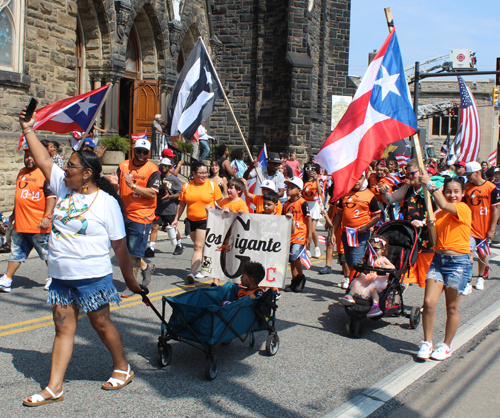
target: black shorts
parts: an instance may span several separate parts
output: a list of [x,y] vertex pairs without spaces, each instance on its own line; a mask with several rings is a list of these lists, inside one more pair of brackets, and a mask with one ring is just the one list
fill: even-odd
[[171,225],[175,218],[175,215],[159,215],[161,216],[156,215],[155,220],[153,223],[159,225],[163,226],[164,225]]
[[193,220],[186,219],[187,227],[188,227],[190,232],[193,232],[197,230],[197,229],[206,230],[207,226],[207,220],[195,221],[191,221]]

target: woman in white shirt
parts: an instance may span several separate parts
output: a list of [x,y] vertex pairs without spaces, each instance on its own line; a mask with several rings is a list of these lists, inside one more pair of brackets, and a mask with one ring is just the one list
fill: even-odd
[[29,122],[24,121],[24,110],[20,116],[20,124],[35,161],[48,181],[58,200],[54,212],[49,244],[48,269],[53,279],[49,289],[48,302],[53,304],[53,315],[56,331],[53,348],[51,371],[49,383],[45,389],[23,401],[24,405],[36,406],[64,400],[62,387],[64,376],[72,355],[75,334],[80,310],[85,311],[91,323],[113,358],[113,372],[111,377],[101,388],[108,390],[115,390],[126,386],[134,377],[124,353],[121,335],[112,322],[110,316],[110,302],[119,303],[120,298],[112,282],[112,267],[109,252],[112,247],[128,288],[137,293],[144,292],[133,275],[131,261],[127,248],[121,202],[114,189],[105,177],[100,176],[102,168],[99,156],[89,151],[74,152],[63,169],[54,164],[48,153],[36,136],[32,128],[35,121],[35,114]]

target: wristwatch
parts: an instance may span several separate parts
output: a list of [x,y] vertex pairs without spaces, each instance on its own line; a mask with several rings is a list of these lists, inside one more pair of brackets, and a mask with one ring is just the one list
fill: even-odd
[[137,187],[136,183],[135,185],[134,183],[131,187],[133,191],[134,190],[135,191]]
[[48,219],[52,220],[53,216],[52,214],[44,214],[44,218],[48,218]]

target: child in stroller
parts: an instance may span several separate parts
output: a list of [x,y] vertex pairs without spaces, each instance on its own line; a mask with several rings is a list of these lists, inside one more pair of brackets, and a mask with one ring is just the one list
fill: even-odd
[[[345,306],[351,306],[355,304],[354,295],[363,299],[371,297],[372,301],[372,306],[370,310],[367,314],[367,318],[373,318],[383,314],[379,306],[379,293],[386,289],[388,285],[389,274],[379,275],[375,272],[369,272],[368,274],[362,273],[354,279],[350,284],[348,293],[339,299],[339,303]],[[388,269],[395,269],[395,266],[385,257],[388,253],[388,240],[381,235],[372,237],[368,242],[374,253],[373,267]]]
[[[250,300],[254,300],[258,297],[260,297],[264,294],[264,290],[258,286],[261,281],[265,278],[265,270],[261,263],[248,261],[242,265],[241,287],[238,291],[237,298],[240,299],[246,296],[249,296]],[[226,300],[221,304],[224,306],[228,304],[234,302]]]

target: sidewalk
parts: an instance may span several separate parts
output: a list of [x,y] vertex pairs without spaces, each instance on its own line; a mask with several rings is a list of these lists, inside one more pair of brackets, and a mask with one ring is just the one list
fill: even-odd
[[492,417],[500,415],[500,398],[498,394],[498,378],[500,374],[500,333],[496,327],[494,332],[486,336],[479,344],[439,371],[435,379],[426,383],[412,394],[404,403],[391,411],[388,418],[419,418],[436,417],[445,418]]

